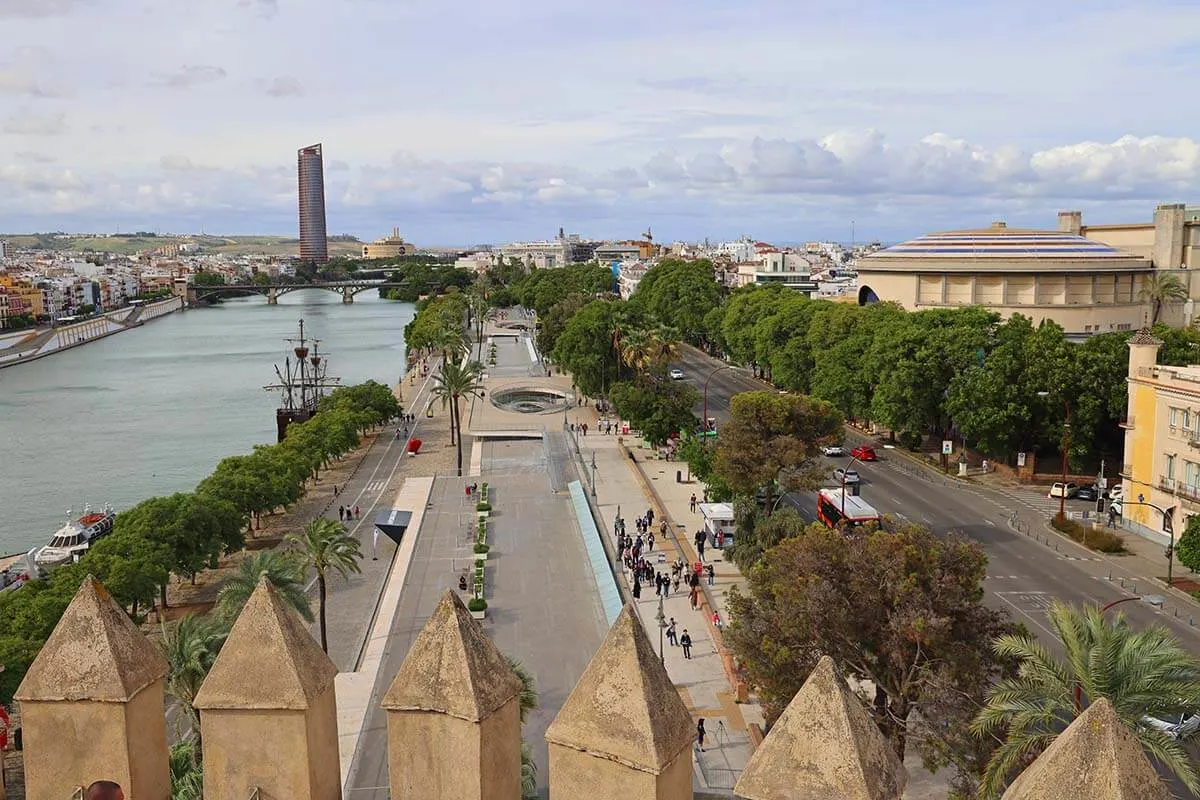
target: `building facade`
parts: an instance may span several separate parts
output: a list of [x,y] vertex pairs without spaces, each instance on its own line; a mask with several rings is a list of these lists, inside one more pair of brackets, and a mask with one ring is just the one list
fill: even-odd
[[391,236],[378,239],[369,244],[364,244],[362,248],[362,259],[374,259],[393,258],[410,255],[414,252],[414,248],[400,236],[398,226],[393,231]]
[[1157,354],[1162,342],[1144,330],[1131,337],[1128,367],[1128,412],[1122,426],[1125,430],[1125,454],[1121,474],[1124,498],[1123,517],[1128,525],[1167,543],[1170,537],[1164,531],[1162,510],[1167,512],[1173,531],[1181,532],[1188,517],[1200,512],[1200,366],[1167,366],[1157,364]]
[[298,152],[298,184],[300,259],[305,262],[324,263],[329,260],[327,240],[322,148],[321,143],[302,148]]
[[910,310],[977,305],[986,307],[1006,317],[1017,312],[1031,318],[1035,324],[1050,319],[1062,326],[1069,336],[1082,337],[1104,332],[1139,329],[1147,320],[1148,305],[1139,296],[1143,280],[1154,269],[1150,259],[1068,231],[1014,229],[999,221],[989,228],[935,233],[880,250],[857,261],[860,304],[891,300]]

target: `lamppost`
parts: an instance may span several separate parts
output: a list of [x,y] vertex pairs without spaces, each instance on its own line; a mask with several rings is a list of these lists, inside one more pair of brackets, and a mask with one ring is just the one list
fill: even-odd
[[[1062,524],[1065,519],[1065,501],[1067,493],[1067,481],[1070,425],[1071,416],[1070,401],[1064,397],[1065,418],[1063,430],[1063,437],[1061,446],[1062,454],[1061,467],[1060,506],[1057,518],[1057,523]],[[1051,393],[1047,391],[1038,391],[1037,395],[1041,397],[1048,397]]]
[[702,428],[705,443],[707,446],[708,435],[707,395],[709,382],[719,372],[733,368],[733,364],[726,364],[716,368],[708,375],[703,386],[703,411]]
[[593,498],[596,498],[596,484],[595,480],[596,474],[596,465],[595,450],[592,451],[591,466],[591,489]]
[[664,633],[667,626],[666,618],[664,612],[663,597],[660,593],[658,601],[658,607],[656,617],[660,631],[660,664],[665,664],[664,645]]

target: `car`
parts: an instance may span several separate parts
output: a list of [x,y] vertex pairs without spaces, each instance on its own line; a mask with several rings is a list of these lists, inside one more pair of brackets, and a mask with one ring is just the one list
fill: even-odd
[[833,471],[833,479],[839,483],[846,484],[855,484],[860,483],[860,477],[858,473],[855,469],[848,469],[838,468]]
[[1112,501],[1119,501],[1123,499],[1123,485],[1117,484],[1105,495]]
[[1097,489],[1094,485],[1080,486],[1075,495],[1075,498],[1079,500],[1091,501],[1095,501],[1099,498],[1099,493]]
[[1162,732],[1169,738],[1177,741],[1189,739],[1200,731],[1200,715],[1194,714],[1192,715],[1184,715],[1172,716],[1170,720],[1165,720],[1151,716],[1142,716],[1141,721],[1149,727]]
[[684,374],[681,369],[676,368],[672,368],[669,372],[669,377],[673,380],[684,380]]
[[1048,498],[1059,498],[1061,497],[1070,498],[1075,496],[1079,488],[1077,484],[1070,482],[1064,484],[1060,482],[1055,482],[1052,486],[1048,494]]
[[839,445],[826,445],[821,447],[822,455],[829,457],[845,456],[845,450],[843,446]]
[[873,448],[866,446],[860,446],[851,450],[851,455],[860,461],[867,462],[872,462],[877,461],[877,456],[875,451]]

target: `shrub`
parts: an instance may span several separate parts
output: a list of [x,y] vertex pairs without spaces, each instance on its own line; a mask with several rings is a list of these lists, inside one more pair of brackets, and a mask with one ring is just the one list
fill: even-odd
[[487,606],[486,600],[479,598],[473,598],[468,601],[467,606],[470,611],[475,612],[480,612],[486,610]]
[[904,431],[899,434],[898,438],[901,446],[911,451],[919,451],[923,440],[922,434],[917,431]]
[[473,549],[476,554],[484,554],[488,553],[490,549],[489,545],[485,543],[480,542],[475,545]]
[[1122,537],[1107,530],[1090,530],[1074,520],[1065,519],[1060,522],[1056,514],[1051,520],[1052,527],[1074,540],[1096,551],[1106,553],[1127,553]]
[[477,504],[476,509],[479,512],[483,512],[488,511],[489,513],[492,507],[489,502],[481,502]]

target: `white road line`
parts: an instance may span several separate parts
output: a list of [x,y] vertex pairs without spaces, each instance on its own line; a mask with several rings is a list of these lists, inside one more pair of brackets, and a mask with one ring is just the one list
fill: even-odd
[[994,595],[1010,606],[1020,614],[1026,617],[1049,636],[1052,641],[1056,638],[1056,634],[1042,623],[1039,619],[1018,606],[1001,593],[996,592]]
[[990,520],[985,520],[986,524],[996,527],[996,524]]

